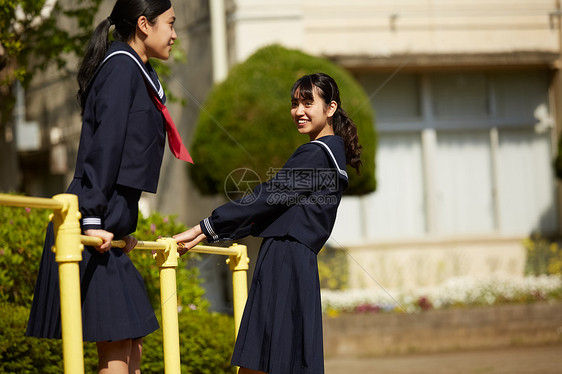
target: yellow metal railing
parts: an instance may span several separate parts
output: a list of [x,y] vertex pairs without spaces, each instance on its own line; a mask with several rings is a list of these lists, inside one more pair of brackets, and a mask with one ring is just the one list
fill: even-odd
[[[68,194],[57,195],[50,199],[0,194],[0,205],[50,209],[54,211],[51,217],[54,225],[55,243],[53,249],[59,270],[63,355],[64,373],[84,373],[79,272],[79,263],[82,259],[83,245],[97,246],[103,242],[100,238],[81,235],[80,222],[80,213],[78,209],[78,199],[76,195]],[[176,272],[178,255],[176,241],[171,238],[161,238],[154,242],[146,241],[139,241],[134,249],[156,250],[155,257],[159,268],[161,296],[164,362],[165,373],[170,374],[180,373],[180,362]],[[193,252],[217,254],[229,256],[228,263],[232,272],[234,308],[235,334],[237,336],[244,307],[247,297],[247,273],[249,261],[246,246],[235,244],[228,248],[197,245],[189,251]],[[126,243],[122,240],[112,241],[112,247],[124,247]]]

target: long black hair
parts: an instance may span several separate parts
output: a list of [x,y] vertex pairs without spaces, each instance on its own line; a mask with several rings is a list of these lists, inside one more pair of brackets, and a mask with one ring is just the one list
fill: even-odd
[[94,31],[84,54],[78,73],[77,77],[79,88],[77,97],[83,113],[88,92],[88,87],[99,65],[105,56],[110,44],[108,38],[111,25],[115,25],[113,36],[115,40],[126,42],[130,41],[134,37],[138,18],[142,16],[146,17],[149,23],[154,24],[158,16],[168,10],[171,6],[170,0],[117,0],[109,17],[98,24]]
[[317,87],[317,92],[327,106],[333,101],[337,103],[337,108],[331,119],[333,128],[335,134],[343,138],[345,146],[346,160],[347,164],[356,169],[359,175],[359,169],[362,164],[360,157],[362,148],[358,141],[357,127],[341,106],[340,94],[339,89],[334,79],[328,75],[323,73],[318,73],[303,76],[294,83],[291,92],[291,98],[296,99],[295,95],[298,90],[299,98],[302,99],[314,100],[313,90]]

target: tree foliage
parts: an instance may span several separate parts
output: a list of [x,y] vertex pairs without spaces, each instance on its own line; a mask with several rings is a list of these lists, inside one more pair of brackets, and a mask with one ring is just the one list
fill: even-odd
[[102,0],[86,0],[78,2],[45,0],[46,1],[18,0],[0,0],[0,71],[2,71],[2,79],[0,83],[4,86],[10,86],[15,78],[27,84],[33,73],[39,69],[44,69],[53,62],[59,68],[65,68],[69,54],[80,56],[90,36],[93,19]]
[[92,22],[102,0],[84,0],[79,2],[67,0],[0,0],[0,170],[5,171],[0,180],[0,189],[7,191],[18,189],[18,165],[14,136],[15,130],[11,122],[15,99],[12,91],[13,83],[17,80],[27,87],[34,73],[52,65],[63,70],[72,56],[80,56],[89,38],[92,28]]
[[308,137],[298,134],[290,116],[290,90],[294,82],[304,74],[323,72],[333,77],[340,88],[342,105],[357,125],[362,152],[363,165],[360,176],[352,169],[348,168],[350,183],[347,194],[364,194],[375,190],[375,157],[376,139],[372,109],[364,91],[349,73],[326,59],[311,56],[296,50],[290,50],[278,45],[272,45],[259,50],[244,62],[232,68],[226,80],[212,90],[201,112],[191,147],[196,166],[189,171],[194,183],[203,194],[213,194],[224,193],[224,183],[230,173],[240,168],[247,168],[256,172],[262,182],[271,177],[271,170],[280,168],[299,145],[309,141]]

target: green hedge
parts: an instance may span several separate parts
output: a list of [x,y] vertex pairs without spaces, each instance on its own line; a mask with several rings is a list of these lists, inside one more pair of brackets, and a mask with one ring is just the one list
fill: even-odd
[[223,194],[225,181],[230,173],[243,167],[255,171],[263,182],[271,177],[267,171],[280,168],[299,145],[309,141],[308,136],[300,134],[296,129],[290,115],[290,90],[295,81],[305,74],[321,72],[327,73],[335,79],[341,91],[342,106],[357,124],[360,142],[363,147],[361,176],[349,167],[350,184],[346,194],[365,194],[375,190],[375,160],[376,138],[374,127],[374,116],[367,96],[362,88],[348,72],[324,58],[315,57],[296,50],[290,50],[278,45],[261,48],[244,62],[232,68],[226,80],[213,89],[202,108],[191,147],[196,167],[190,169],[190,175],[197,188],[204,194]]
[[28,308],[5,302],[0,303],[0,332],[1,336],[0,343],[0,373],[62,373],[61,350],[61,346],[60,341],[26,338],[23,335],[27,322],[29,312]]
[[[29,314],[29,308],[7,302],[0,302],[0,345],[0,373],[27,373],[58,374],[63,372],[62,349],[61,340],[51,339],[27,338],[23,334],[26,328]],[[85,369],[86,373],[97,373],[97,351],[94,343],[87,343],[84,345]]]
[[318,254],[318,265],[319,277],[321,289],[338,290],[343,290],[348,288],[349,284],[349,262],[348,260],[349,254],[346,249],[328,246],[325,246]]
[[527,238],[523,242],[523,244],[526,249],[526,262],[525,271],[526,275],[536,276],[543,275],[562,275],[562,248],[560,245],[559,241],[550,240],[537,234],[534,234]]
[[[177,269],[176,278],[178,290],[178,305],[195,305],[201,309],[207,310],[209,303],[204,297],[204,290],[200,285],[201,281],[196,263],[200,257],[196,254],[191,254],[180,257],[179,264]],[[185,225],[176,222],[174,216],[164,216],[158,213],[153,213],[149,218],[139,217],[137,229],[133,236],[141,240],[153,241],[165,236],[169,237],[187,229]],[[131,253],[130,257],[144,279],[146,288],[155,311],[160,309],[160,300],[159,271],[151,251],[147,250],[135,250]]]
[[[198,373],[203,374],[226,373],[235,373],[235,368],[229,365],[234,339],[234,326],[232,317],[210,312],[190,309],[179,313],[181,369],[183,374]],[[58,374],[63,372],[62,344],[60,340],[31,338],[24,337],[23,333],[26,329],[29,308],[1,301],[0,309],[0,373],[25,373]],[[162,331],[158,330],[145,338],[143,346],[143,359],[141,367],[143,373],[164,373],[164,367],[162,337]],[[97,353],[95,343],[84,343],[85,373],[97,373]]]
[[[48,212],[41,210],[4,207],[0,206],[0,316],[0,373],[62,373],[62,353],[60,340],[41,339],[24,337],[34,287],[42,251]],[[209,303],[204,297],[204,291],[200,285],[199,273],[195,265],[198,256],[191,254],[181,257],[177,270],[178,304],[182,310],[179,314],[182,373],[234,373],[229,363],[234,341],[234,324],[232,317],[208,312]],[[136,250],[131,253],[131,258],[144,278],[151,301],[159,319],[160,311],[158,269],[150,251]],[[147,218],[140,217],[136,236],[143,240],[154,240],[161,236],[169,236],[186,229],[185,225],[175,222],[174,218],[154,214]],[[162,332],[159,330],[145,338],[142,367],[144,373],[163,373]],[[84,343],[86,373],[97,373],[97,356],[95,343]]]
[[[180,348],[181,372],[185,374],[194,374],[235,373],[235,368],[229,365],[234,343],[234,325],[233,318],[225,315],[198,310],[193,310],[189,307],[179,312]],[[164,373],[164,367],[162,337],[162,331],[159,330],[146,337],[143,344],[143,360],[141,366],[142,373]]]
[[13,208],[0,206],[0,301],[10,302],[30,307],[40,262],[49,212],[44,210],[24,208]]

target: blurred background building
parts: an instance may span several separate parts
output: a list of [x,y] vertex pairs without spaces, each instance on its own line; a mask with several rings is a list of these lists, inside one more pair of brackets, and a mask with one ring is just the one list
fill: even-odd
[[[427,286],[452,277],[497,274],[523,274],[526,254],[521,241],[536,231],[548,236],[561,233],[559,187],[552,168],[561,120],[561,13],[559,0],[312,0],[305,2],[290,0],[175,0],[178,40],[175,47],[184,51],[188,61],[172,64],[172,76],[167,83],[169,91],[188,100],[186,105],[172,104],[170,109],[187,145],[206,97],[214,84],[224,79],[230,67],[243,61],[259,48],[274,43],[331,59],[352,73],[365,89],[375,110],[379,143],[376,157],[378,190],[368,196],[344,198],[329,246],[347,250],[350,287],[362,288]],[[49,196],[64,190],[72,177],[80,130],[74,72],[49,72],[35,78],[27,92],[19,92],[16,139],[20,172],[18,189],[34,196]],[[189,168],[166,153],[158,194],[143,196],[142,209],[177,215],[190,226],[207,216],[223,197],[201,197],[189,183]],[[97,19],[105,19],[114,0],[106,0]],[[220,289],[221,279],[209,278],[209,288]],[[15,178],[12,173],[1,178]]]

